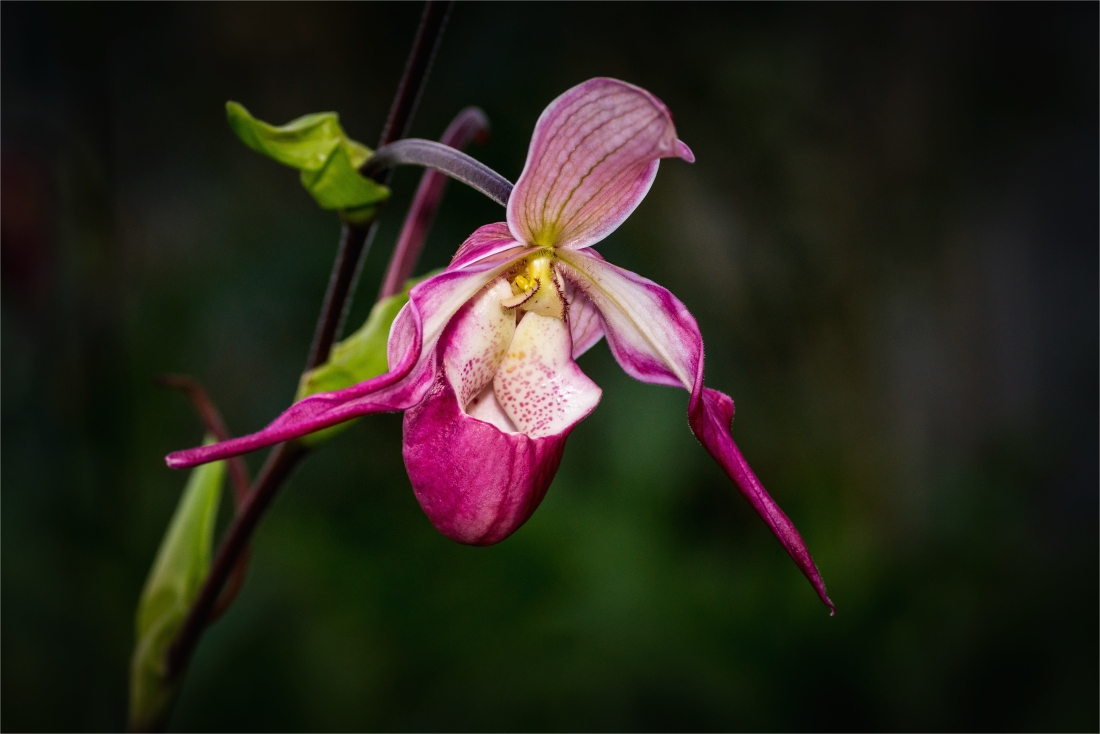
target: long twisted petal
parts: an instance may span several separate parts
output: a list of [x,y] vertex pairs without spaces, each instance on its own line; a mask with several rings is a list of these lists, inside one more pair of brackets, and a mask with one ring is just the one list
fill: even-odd
[[259,432],[228,441],[172,453],[165,458],[169,466],[175,468],[187,467],[241,454],[305,435],[363,415],[407,409],[418,402],[434,380],[436,343],[453,314],[484,286],[522,257],[523,249],[512,246],[512,251],[494,252],[462,267],[454,267],[418,284],[410,292],[410,300],[395,319],[388,345],[390,372],[339,391],[316,394],[294,404],[268,426]]
[[735,444],[730,433],[735,404],[726,394],[703,387],[703,343],[697,324],[684,305],[667,290],[649,280],[611,264],[585,251],[558,252],[559,258],[566,263],[566,276],[585,292],[600,311],[609,345],[615,358],[628,374],[644,382],[685,387],[690,391],[689,421],[692,431],[766,523],[810,582],[823,602],[836,613],[819,573],[797,529],[762,486]]

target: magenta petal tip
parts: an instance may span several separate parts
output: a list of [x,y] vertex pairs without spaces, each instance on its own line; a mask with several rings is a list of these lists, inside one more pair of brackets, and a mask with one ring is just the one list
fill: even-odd
[[196,459],[195,453],[207,447],[200,447],[196,449],[189,449],[185,451],[174,451],[164,458],[164,463],[168,464],[168,469],[186,469],[190,467],[197,467],[198,464],[203,463],[201,459]]
[[676,140],[675,144],[676,156],[689,163],[695,163],[695,157],[689,146],[681,140]]

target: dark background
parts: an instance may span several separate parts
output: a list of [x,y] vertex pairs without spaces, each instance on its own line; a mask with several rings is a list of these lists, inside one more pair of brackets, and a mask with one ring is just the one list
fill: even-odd
[[[648,88],[668,104],[699,162],[666,161],[646,202],[599,251],[672,289],[696,315],[707,343],[708,382],[737,400],[734,435],[759,476],[802,531],[839,608],[832,619],[776,541],[689,434],[685,392],[633,383],[599,345],[580,364],[605,391],[601,407],[577,428],[544,505],[514,537],[491,549],[459,547],[434,531],[413,499],[400,457],[400,416],[364,419],[300,467],[258,532],[251,575],[236,606],[204,638],[170,724],[175,730],[706,729],[1094,730],[1098,729],[1098,4],[767,5],[460,5],[455,9],[411,134],[435,138],[463,105],[480,104],[494,123],[492,143],[472,152],[514,181],[539,111],[565,88],[598,74],[618,77]],[[353,138],[376,142],[421,10],[417,4],[2,5],[2,729],[7,731],[123,728],[135,601],[186,474],[165,469],[163,454],[196,444],[202,431],[184,398],[152,386],[158,372],[188,372],[206,383],[234,432],[258,430],[292,399],[334,252],[339,222],[316,208],[290,171],[245,149],[224,123],[227,98],[278,124],[309,111],[336,110]],[[475,226],[504,218],[497,204],[453,184],[419,270],[440,267]],[[418,173],[405,168],[365,269],[350,323],[365,319]]]

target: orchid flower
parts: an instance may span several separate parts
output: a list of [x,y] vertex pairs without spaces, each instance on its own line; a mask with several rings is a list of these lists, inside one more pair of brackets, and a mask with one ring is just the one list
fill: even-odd
[[481,227],[462,244],[447,269],[410,289],[409,300],[393,322],[387,347],[389,372],[345,389],[303,398],[259,433],[168,455],[169,466],[185,467],[225,458],[302,436],[366,414],[404,410],[403,456],[415,495],[432,524],[446,536],[465,544],[489,545],[507,538],[532,515],[555,475],[570,431],[598,405],[602,391],[581,370],[574,360],[605,336],[614,358],[628,374],[643,382],[683,387],[690,392],[688,415],[692,431],[771,529],[826,604],[833,609],[820,576],[796,528],[761,485],[729,434],[735,406],[729,396],[703,386],[703,341],[695,319],[675,296],[654,282],[607,262],[591,248],[621,225],[646,196],[664,157],[694,162],[692,151],[677,136],[671,115],[663,103],[644,89],[613,79],[595,78],[566,91],[546,108],[536,125],[524,168],[507,202],[507,221]]

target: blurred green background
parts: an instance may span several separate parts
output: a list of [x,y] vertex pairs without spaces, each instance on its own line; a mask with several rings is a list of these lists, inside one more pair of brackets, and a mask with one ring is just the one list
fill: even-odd
[[[461,3],[454,11],[411,133],[435,138],[462,106],[480,104],[495,125],[492,142],[471,152],[514,181],[540,110],[565,88],[598,74],[626,79],[664,99],[699,162],[666,161],[646,202],[599,250],[609,259],[670,287],[696,315],[707,343],[707,382],[738,401],[733,435],[765,484],[802,531],[839,610],[831,619],[784,551],[688,432],[685,393],[629,380],[601,344],[580,365],[605,390],[601,406],[576,429],[544,505],[515,536],[490,549],[457,546],[433,530],[412,496],[401,460],[401,416],[367,418],[309,459],[291,479],[257,534],[251,574],[235,607],[206,634],[169,725],[178,730],[724,730],[1094,730],[1098,722],[1098,5],[522,5]],[[375,144],[421,11],[418,4],[1,4],[2,54],[2,729],[103,730],[123,728],[135,601],[186,475],[164,468],[164,453],[197,444],[203,432],[184,398],[152,386],[158,372],[187,372],[204,382],[236,433],[260,429],[292,399],[336,246],[337,217],[317,209],[292,172],[247,150],[227,128],[223,104],[230,98],[276,124],[311,111],[336,110],[351,136]],[[419,271],[440,267],[475,226],[504,218],[497,204],[452,184]],[[348,323],[366,318],[418,173],[401,169]]]

